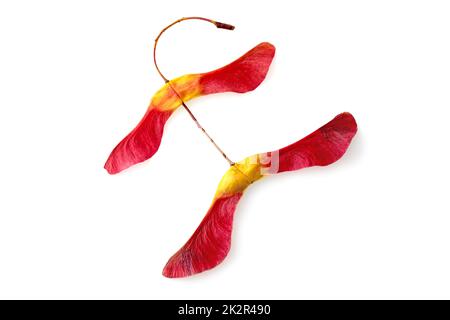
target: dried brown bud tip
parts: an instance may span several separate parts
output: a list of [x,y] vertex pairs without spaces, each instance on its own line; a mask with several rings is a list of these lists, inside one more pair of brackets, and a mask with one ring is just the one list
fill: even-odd
[[234,30],[235,28],[234,26],[229,24],[218,22],[214,22],[214,23],[216,26],[218,28],[230,30]]

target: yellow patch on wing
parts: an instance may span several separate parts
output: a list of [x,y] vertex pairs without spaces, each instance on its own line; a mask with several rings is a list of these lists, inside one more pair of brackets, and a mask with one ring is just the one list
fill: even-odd
[[222,178],[220,182],[215,195],[215,199],[224,196],[229,196],[237,193],[241,193],[252,183],[262,178],[261,170],[261,165],[257,156],[253,156],[247,158],[240,162],[235,164],[229,168]]
[[[201,75],[185,75],[170,81],[171,82],[167,83],[156,92],[152,99],[150,106],[152,108],[154,108],[160,111],[173,111],[181,105],[181,101],[173,89],[175,89],[181,97],[185,102],[190,100],[200,95],[201,93],[201,88],[199,82]],[[173,88],[172,90],[171,85]]]

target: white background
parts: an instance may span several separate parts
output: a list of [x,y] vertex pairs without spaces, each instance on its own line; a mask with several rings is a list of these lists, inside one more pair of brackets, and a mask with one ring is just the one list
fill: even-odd
[[[168,1],[0,1],[0,298],[345,298],[450,298],[449,134],[450,82],[450,5],[448,1]],[[154,92],[163,84],[152,65],[152,42],[161,28],[178,18],[194,14],[237,25],[234,32],[219,30],[203,22],[185,22],[171,29],[159,43],[160,66],[169,77],[211,70],[229,63],[260,42],[269,41],[278,49],[266,81],[255,91],[244,95],[224,94],[200,98],[189,103],[202,124],[235,161],[251,154],[281,148],[313,131],[343,111],[353,112],[360,129],[346,155],[337,164],[323,168],[313,168],[274,177],[253,185],[241,200],[236,214],[232,249],[225,262],[211,271],[186,279],[166,279],[160,274],[168,258],[185,243],[206,213],[218,182],[228,166],[181,108],[169,121],[159,152],[149,161],[112,177],[102,167],[111,150],[140,120]]]

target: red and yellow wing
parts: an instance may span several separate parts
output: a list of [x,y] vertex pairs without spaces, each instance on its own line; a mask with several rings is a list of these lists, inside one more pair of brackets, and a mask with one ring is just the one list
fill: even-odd
[[114,148],[106,162],[104,167],[111,174],[115,174],[133,165],[146,160],[153,156],[160,146],[165,124],[172,113],[181,105],[181,101],[172,88],[173,87],[183,100],[187,101],[200,96],[217,93],[228,92],[244,93],[255,89],[264,80],[275,53],[275,47],[268,43],[261,43],[238,59],[224,67],[207,73],[186,75],[170,81],[170,85],[166,84],[154,95],[146,113],[143,118],[135,128]]

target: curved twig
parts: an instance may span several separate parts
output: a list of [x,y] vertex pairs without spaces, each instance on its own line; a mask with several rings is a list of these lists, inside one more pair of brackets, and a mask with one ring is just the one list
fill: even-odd
[[165,77],[159,68],[157,63],[156,56],[156,50],[158,42],[163,33],[171,27],[176,24],[183,21],[190,20],[200,20],[208,22],[214,24],[218,28],[229,30],[234,30],[235,27],[229,24],[219,22],[209,19],[201,17],[185,17],[175,21],[164,28],[158,35],[155,40],[153,52],[153,56],[154,64],[159,74],[162,78],[169,86],[181,101],[183,107],[188,113],[197,126],[207,137],[210,141],[215,147],[222,155],[231,166],[235,164],[216,143],[198,121],[194,115],[191,111],[187,106],[180,95],[171,84],[169,80]]

